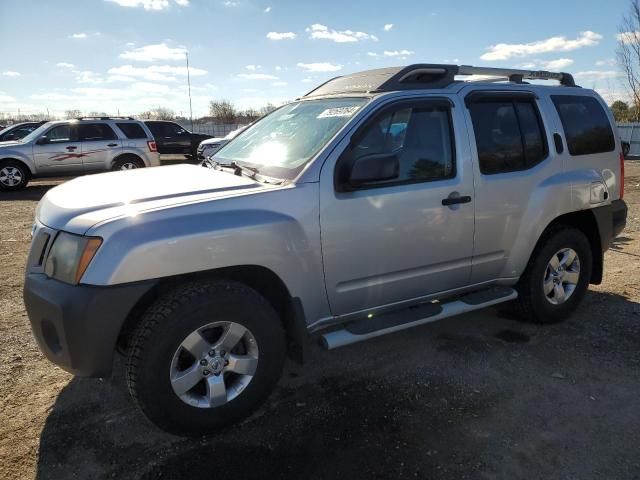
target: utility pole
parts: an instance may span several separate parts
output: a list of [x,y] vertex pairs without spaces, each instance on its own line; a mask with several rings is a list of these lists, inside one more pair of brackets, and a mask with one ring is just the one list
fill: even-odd
[[191,95],[190,80],[189,61],[188,52],[185,52],[186,60],[187,71],[188,89],[189,100],[190,114],[190,120],[191,130],[193,133],[193,123],[192,102]]

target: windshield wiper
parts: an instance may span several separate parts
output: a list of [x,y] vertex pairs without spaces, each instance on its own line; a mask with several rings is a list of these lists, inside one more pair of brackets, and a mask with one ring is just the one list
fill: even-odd
[[221,168],[230,168],[234,170],[234,174],[239,176],[243,174],[249,178],[262,183],[275,184],[281,184],[286,181],[282,179],[278,179],[266,176],[260,173],[258,168],[242,165],[234,161],[224,163],[217,161],[213,162],[214,167]]

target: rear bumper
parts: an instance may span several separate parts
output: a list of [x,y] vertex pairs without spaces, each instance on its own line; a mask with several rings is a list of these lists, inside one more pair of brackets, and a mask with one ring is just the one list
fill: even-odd
[[80,376],[105,377],[111,374],[113,357],[119,332],[128,314],[142,296],[150,290],[155,281],[113,286],[71,285],[51,279],[42,274],[28,274],[25,279],[24,300],[34,335],[41,350],[49,360],[67,371]]
[[598,227],[603,252],[607,250],[611,242],[616,236],[620,234],[626,225],[627,211],[627,204],[621,199],[614,201],[608,205],[596,208],[592,210],[595,216]]

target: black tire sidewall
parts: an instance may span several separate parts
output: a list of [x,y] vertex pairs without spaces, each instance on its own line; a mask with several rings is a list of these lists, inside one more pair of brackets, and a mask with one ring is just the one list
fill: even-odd
[[[134,395],[144,413],[151,421],[169,432],[186,435],[197,435],[209,432],[245,417],[264,401],[278,381],[283,367],[285,348],[284,332],[280,321],[272,307],[255,292],[236,294],[231,290],[223,293],[217,292],[210,296],[204,295],[189,303],[181,305],[169,314],[166,321],[158,324],[154,333],[146,338],[146,344],[142,346],[142,354],[136,364],[137,371]],[[188,405],[175,394],[170,383],[169,374],[172,357],[184,338],[199,327],[215,321],[232,321],[241,324],[250,330],[256,340],[259,352],[259,359],[256,373],[243,392],[227,404],[214,408],[199,408]]]
[[[535,257],[529,266],[524,287],[525,291],[521,292],[525,297],[526,307],[530,309],[535,321],[542,323],[556,323],[568,317],[578,306],[585,294],[590,282],[592,267],[592,254],[589,239],[580,231],[571,227],[559,227],[549,234],[535,253]],[[571,248],[577,253],[580,264],[580,277],[575,290],[567,301],[559,305],[555,305],[547,300],[543,287],[543,279],[549,262],[554,254],[565,248]]]
[[20,162],[14,161],[9,160],[9,161],[0,162],[0,169],[8,166],[13,167],[19,169],[22,175],[22,182],[17,185],[13,186],[7,186],[0,184],[0,190],[7,191],[15,191],[23,189],[27,186],[30,178],[30,171],[25,165]]

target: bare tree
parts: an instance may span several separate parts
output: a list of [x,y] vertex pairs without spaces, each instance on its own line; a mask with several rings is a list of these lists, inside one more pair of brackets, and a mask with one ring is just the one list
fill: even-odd
[[261,116],[267,115],[268,114],[275,110],[277,108],[274,104],[270,103],[267,103],[265,106],[261,107],[260,112]]
[[625,81],[632,97],[635,108],[631,109],[635,113],[634,120],[638,121],[638,113],[640,105],[640,0],[631,0],[629,11],[623,18],[619,28],[617,55],[617,61],[625,76]]
[[173,120],[177,117],[174,111],[168,108],[160,107],[156,107],[158,108],[151,109],[140,113],[139,116],[144,119],[161,120]]
[[66,110],[64,116],[65,114],[65,119],[71,119],[78,118],[82,116],[82,112],[80,110],[76,109],[72,109],[70,110]]
[[211,117],[218,121],[222,123],[229,124],[235,123],[238,113],[234,105],[230,101],[226,100],[212,100],[209,105],[210,113]]

